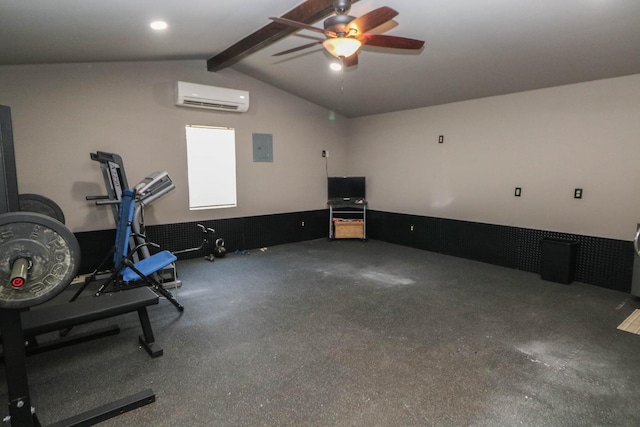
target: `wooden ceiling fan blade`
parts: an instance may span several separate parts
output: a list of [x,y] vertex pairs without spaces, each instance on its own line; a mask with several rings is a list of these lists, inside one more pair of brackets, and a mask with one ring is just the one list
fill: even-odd
[[394,36],[366,34],[358,38],[362,43],[371,46],[400,49],[409,49],[418,50],[422,48],[425,41],[414,39]]
[[358,64],[358,54],[356,53],[347,58],[342,58],[343,66],[345,67],[349,67],[354,66]]
[[314,27],[310,25],[296,21],[285,18],[272,17],[268,18],[276,22],[282,24],[312,31],[322,33],[320,34],[325,34],[325,30],[317,27]]
[[319,40],[319,41],[314,42],[303,45],[274,54],[271,56],[279,56],[284,55],[298,51],[320,44],[322,44],[323,40]]
[[383,6],[361,16],[350,22],[347,26],[347,30],[349,30],[349,34],[356,35],[360,35],[387,22],[397,16],[398,12],[389,7]]

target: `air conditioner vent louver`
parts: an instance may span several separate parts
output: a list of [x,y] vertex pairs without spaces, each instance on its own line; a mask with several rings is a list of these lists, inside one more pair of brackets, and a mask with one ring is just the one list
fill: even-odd
[[235,112],[244,112],[248,111],[249,105],[249,92],[240,90],[203,85],[178,81],[176,84],[176,105],[186,107]]
[[234,111],[238,110],[238,105],[228,105],[217,103],[211,103],[203,101],[196,101],[185,99],[182,104],[186,106],[191,106],[201,108],[217,109],[222,110],[227,110]]

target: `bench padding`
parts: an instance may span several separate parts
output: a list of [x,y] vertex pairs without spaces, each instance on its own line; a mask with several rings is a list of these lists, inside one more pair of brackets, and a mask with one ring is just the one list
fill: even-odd
[[26,336],[33,335],[38,335],[68,328],[91,322],[108,318],[131,312],[150,305],[158,304],[159,297],[147,287],[141,287],[125,291],[103,294],[98,297],[88,297],[79,299],[73,302],[41,307],[37,307],[22,313],[22,319],[23,331]]

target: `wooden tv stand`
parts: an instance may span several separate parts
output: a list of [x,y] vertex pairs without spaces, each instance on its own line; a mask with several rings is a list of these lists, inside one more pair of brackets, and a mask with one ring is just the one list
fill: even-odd
[[[327,203],[329,207],[329,240],[338,239],[356,239],[367,240],[366,227],[366,219],[367,201],[362,199],[354,199],[350,200],[329,200]],[[335,216],[337,215],[345,215],[343,216]]]

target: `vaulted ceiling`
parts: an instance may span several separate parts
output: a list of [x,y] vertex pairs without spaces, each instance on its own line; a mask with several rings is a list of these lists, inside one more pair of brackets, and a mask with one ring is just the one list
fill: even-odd
[[[274,57],[274,53],[312,42],[323,35],[306,30],[300,30],[241,58],[232,68],[325,107],[351,117],[401,110],[574,83],[640,73],[640,0],[428,0],[361,0],[354,3],[350,14],[357,17],[382,6],[389,6],[400,13],[393,21],[376,29],[376,33],[426,40],[424,48],[416,52],[364,46],[360,52],[358,65],[336,72],[327,67],[333,59],[320,45],[284,56]],[[209,60],[270,23],[269,17],[283,15],[304,3],[300,0],[273,0],[213,1],[209,0],[97,1],[3,0],[0,4],[0,65],[117,61],[144,61],[190,59]],[[148,24],[157,18],[166,21],[170,27],[162,32],[151,31]],[[314,26],[323,27],[321,18]]]

